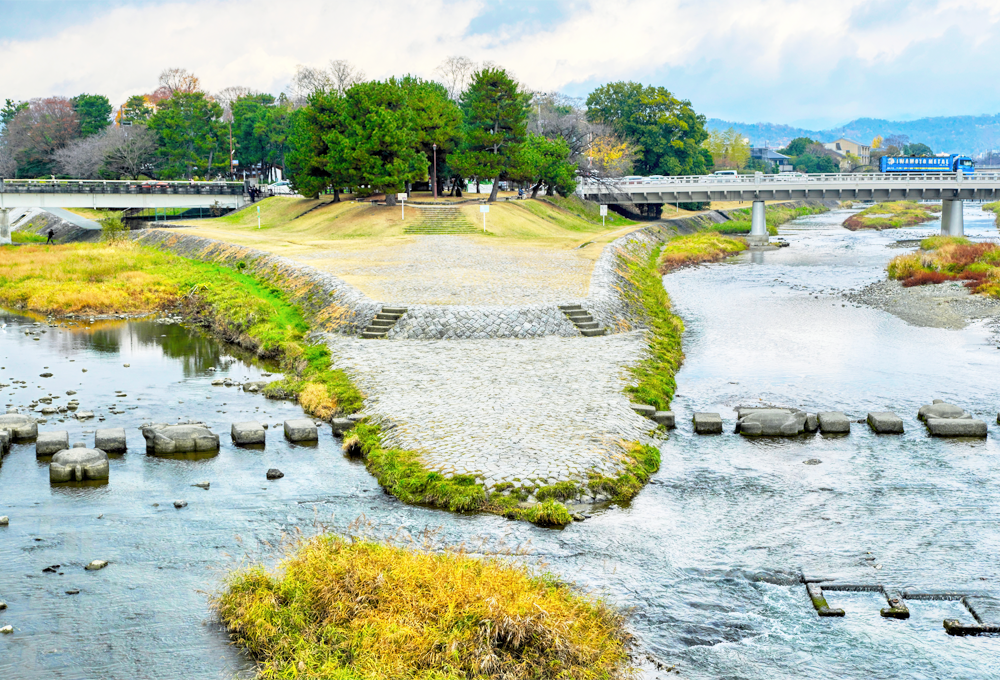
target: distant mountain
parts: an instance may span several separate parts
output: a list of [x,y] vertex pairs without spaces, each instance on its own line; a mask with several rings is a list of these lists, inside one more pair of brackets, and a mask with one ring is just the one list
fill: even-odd
[[911,121],[890,121],[882,119],[860,118],[840,127],[824,130],[811,130],[773,123],[755,123],[751,124],[725,121],[713,118],[707,120],[709,130],[734,128],[750,139],[753,146],[768,146],[773,149],[780,148],[796,137],[806,136],[819,141],[828,142],[843,137],[865,144],[869,144],[875,136],[880,135],[884,137],[895,134],[907,135],[911,142],[920,142],[928,145],[936,152],[973,154],[1000,148],[1000,115],[984,115],[923,118]]

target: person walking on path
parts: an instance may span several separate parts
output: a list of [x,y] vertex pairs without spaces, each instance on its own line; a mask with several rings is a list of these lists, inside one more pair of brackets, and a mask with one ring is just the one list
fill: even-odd
[[54,244],[53,238],[55,233],[53,229],[50,228],[47,233],[48,238],[46,242],[46,245],[50,244]]

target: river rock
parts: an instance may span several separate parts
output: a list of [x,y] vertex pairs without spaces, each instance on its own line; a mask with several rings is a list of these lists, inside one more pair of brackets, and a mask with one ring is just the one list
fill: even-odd
[[8,413],[4,415],[0,415],[0,429],[5,429],[10,431],[13,440],[30,439],[37,436],[37,425],[35,419],[18,413]]
[[335,436],[339,436],[350,430],[355,426],[356,422],[348,418],[334,418],[331,422],[332,429]]
[[216,378],[211,381],[211,385],[214,386],[221,386],[223,385],[225,381],[224,380],[220,378]]
[[173,501],[173,506],[177,509],[182,509],[188,505],[187,501],[183,500],[177,500]]
[[651,417],[653,421],[669,429],[676,428],[674,412],[670,411],[655,411]]
[[803,433],[806,429],[807,414],[802,411],[790,409],[760,408],[737,409],[738,418],[737,431],[746,436],[795,436]]
[[102,429],[97,429],[95,435],[95,448],[100,449],[108,453],[122,453],[126,452],[127,448],[126,434],[124,428],[104,428]]
[[723,425],[721,415],[717,413],[697,412],[693,414],[692,420],[694,425],[695,434],[721,434],[723,431]]
[[11,435],[10,430],[4,429],[0,429],[0,456],[4,455],[9,453],[11,442]]
[[928,418],[949,419],[972,418],[969,414],[960,407],[945,402],[941,400],[935,400],[929,405],[925,405],[920,408],[918,412],[918,419],[925,422]]
[[284,431],[285,437],[292,442],[315,441],[319,439],[316,425],[312,420],[303,418],[304,419],[293,419],[284,421]]
[[986,437],[988,432],[986,421],[970,418],[936,418],[927,416],[924,422],[932,436],[951,437]]
[[147,453],[164,454],[219,451],[219,436],[213,433],[202,423],[195,423],[172,425],[158,423],[142,427],[143,436],[146,440]]
[[850,432],[850,421],[843,412],[822,412],[817,414],[819,424],[821,433],[826,434],[846,434]]
[[104,560],[94,560],[84,567],[87,570],[100,570],[108,566],[108,561]]
[[252,382],[247,382],[242,385],[243,392],[256,393],[263,389],[269,384],[268,381],[250,381]]
[[238,445],[265,444],[265,430],[258,422],[252,421],[247,422],[233,423],[231,427],[231,436],[234,443]]
[[196,487],[201,488],[205,490],[209,490],[210,488],[210,482],[206,481],[202,482],[200,482],[192,484],[193,487]]
[[272,468],[267,470],[266,477],[269,480],[274,480],[282,478],[284,475],[280,470],[275,468]]
[[0,628],[0,634],[12,634],[14,630],[12,625],[7,625]]
[[903,423],[900,417],[891,412],[870,412],[867,417],[867,422],[873,431],[879,434],[903,434],[904,430]]
[[87,480],[107,480],[109,476],[109,464],[107,455],[103,450],[84,448],[74,448],[61,451],[53,456],[50,466],[50,483],[60,483],[74,481],[80,482]]
[[79,420],[83,420],[95,418],[95,414],[91,411],[77,411],[75,417]]
[[9,524],[9,517],[7,516],[0,516],[0,526],[8,526]]
[[36,441],[36,456],[41,456],[52,455],[69,448],[69,439],[67,431],[56,431],[52,432],[43,432],[38,434]]

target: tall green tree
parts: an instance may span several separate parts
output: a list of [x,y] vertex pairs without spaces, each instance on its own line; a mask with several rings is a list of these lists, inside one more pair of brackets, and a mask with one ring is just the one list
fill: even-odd
[[0,129],[5,128],[14,118],[18,113],[28,108],[30,104],[26,101],[16,102],[8,98],[0,111]]
[[615,82],[598,87],[587,97],[588,119],[593,122],[608,125],[618,136],[634,145],[636,151],[635,170],[641,174],[685,175],[704,174],[711,165],[711,154],[701,144],[709,137],[705,127],[705,117],[695,112],[689,101],[677,99],[664,87],[645,86],[634,82]]
[[322,111],[318,124],[322,141],[326,148],[324,168],[334,183],[350,186],[369,185],[373,190],[385,192],[388,205],[395,204],[395,193],[403,190],[407,183],[426,179],[428,166],[427,158],[417,148],[418,135],[416,131],[415,117],[405,90],[395,78],[384,82],[374,81],[354,84],[340,97],[333,93],[319,93],[312,98]]
[[327,147],[323,139],[324,122],[333,116],[339,116],[339,110],[335,113],[330,109],[336,109],[343,98],[325,93],[312,93],[309,104],[294,111],[290,116],[289,150],[286,157],[286,170],[292,185],[298,193],[308,198],[315,198],[322,192],[333,186],[335,194],[335,201],[339,201],[339,189],[347,184],[344,177],[333,177],[326,166]]
[[80,125],[80,137],[87,137],[98,134],[103,131],[110,125],[113,109],[107,97],[102,95],[81,94],[71,99],[72,104]]
[[146,124],[154,112],[153,107],[148,105],[146,99],[143,95],[132,95],[126,102],[122,111],[122,122],[126,122],[132,124]]
[[576,164],[569,161],[571,150],[569,144],[562,138],[550,139],[538,134],[529,133],[525,141],[518,150],[517,161],[511,172],[512,179],[530,182],[532,186],[531,198],[535,198],[538,191],[543,185],[547,186],[547,192],[550,196],[554,191],[566,197],[576,189]]
[[519,150],[526,137],[528,95],[520,90],[517,83],[501,68],[484,68],[474,74],[471,85],[461,96],[460,104],[463,116],[463,144],[454,154],[450,164],[459,175],[466,177],[491,178],[494,184],[488,201],[495,201],[501,179],[508,176],[516,166]]
[[168,99],[161,102],[157,111],[149,120],[148,128],[160,135],[160,153],[163,162],[162,173],[164,177],[183,177],[190,178],[199,171],[208,176],[211,172],[225,169],[228,164],[228,140],[224,142],[226,134],[221,123],[222,109],[219,104],[206,98],[203,92],[183,92],[177,91]]
[[291,122],[291,111],[289,106],[276,103],[274,96],[267,94],[252,94],[235,99],[231,106],[233,119],[233,137],[241,167],[250,167],[259,164],[263,175],[267,175],[271,167],[280,166],[284,168]]
[[416,149],[421,152],[432,164],[435,156],[433,145],[436,145],[437,171],[436,176],[439,183],[444,179],[448,159],[458,146],[461,137],[462,113],[458,106],[448,95],[448,91],[442,84],[408,76],[400,81],[413,114],[416,137]]

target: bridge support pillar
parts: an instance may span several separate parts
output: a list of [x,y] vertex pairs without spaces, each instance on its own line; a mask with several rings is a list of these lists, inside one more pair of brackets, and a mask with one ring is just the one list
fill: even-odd
[[10,210],[9,208],[0,209],[0,245],[8,244],[12,243],[10,232],[9,214]]
[[765,216],[765,202],[762,200],[754,200],[752,204],[751,215],[751,230],[747,241],[749,245],[767,245],[769,238]]
[[963,199],[944,199],[942,203],[941,235],[950,236],[964,236]]

